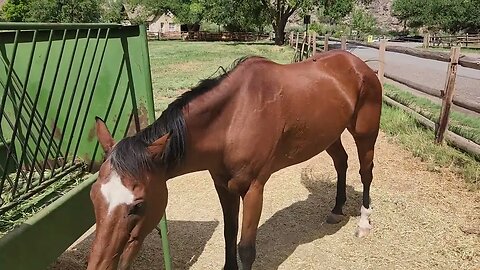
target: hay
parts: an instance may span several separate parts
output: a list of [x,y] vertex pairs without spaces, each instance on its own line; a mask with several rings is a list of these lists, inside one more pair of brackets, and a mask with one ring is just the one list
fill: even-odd
[[[16,206],[2,214],[0,221],[0,238],[17,227],[44,208],[76,186],[84,180],[88,178],[89,175],[77,170],[66,175],[60,179],[54,182],[41,191],[29,198],[22,201]],[[14,200],[9,192],[8,185],[4,194],[7,194],[4,199],[6,204]],[[26,186],[26,179],[19,179],[19,190],[23,190]],[[33,186],[35,186],[39,179],[39,175],[35,172],[32,182]],[[48,177],[50,172],[47,171],[45,177]],[[13,175],[14,180],[15,175]]]

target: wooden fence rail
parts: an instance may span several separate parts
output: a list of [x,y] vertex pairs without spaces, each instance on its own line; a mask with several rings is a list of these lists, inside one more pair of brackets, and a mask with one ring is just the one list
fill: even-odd
[[[445,62],[450,62],[450,54],[441,52],[432,52],[418,49],[399,46],[386,46],[386,51],[400,53],[422,58],[440,61]],[[478,70],[480,70],[480,61],[475,58],[461,55],[458,63],[461,66]],[[366,43],[358,41],[348,40],[347,43],[376,49],[380,49],[380,45],[375,44],[371,43]],[[331,41],[341,42],[341,40],[334,38],[330,38]]]
[[[422,85],[406,79],[400,77],[389,73],[385,73],[385,77],[416,90],[426,94],[432,96],[442,99],[444,95],[444,91],[435,89],[427,86]],[[472,111],[480,114],[480,104],[471,101],[467,99],[461,99],[463,98],[454,97],[453,104],[464,109]]]
[[[456,47],[452,48],[451,54],[427,52],[415,49],[396,46],[386,46],[386,41],[382,40],[380,45],[368,44],[356,41],[347,41],[345,36],[340,39],[332,38],[328,36],[323,37],[324,43],[323,47],[320,51],[327,51],[329,47],[329,41],[341,42],[341,49],[346,49],[346,43],[379,49],[379,58],[380,64],[377,73],[381,82],[383,82],[383,77],[388,78],[429,95],[437,97],[442,99],[442,104],[441,111],[437,124],[404,105],[384,95],[385,102],[391,105],[406,111],[425,126],[435,131],[435,141],[440,144],[445,136],[446,141],[463,150],[472,154],[477,158],[480,158],[480,145],[448,130],[448,121],[451,104],[454,104],[465,109],[480,113],[480,105],[467,100],[452,99],[455,88],[456,75],[458,65],[474,69],[480,70],[480,61],[473,58],[460,55],[460,48]],[[386,51],[396,52],[427,59],[449,62],[446,79],[445,89],[441,91],[412,82],[384,72]],[[300,48],[298,48],[299,34],[297,34],[297,38],[296,55]],[[307,39],[306,36],[301,42],[303,47]],[[296,58],[295,61],[301,61],[303,58]],[[312,39],[308,38],[308,45]],[[294,44],[292,39],[289,44]]]
[[424,37],[423,48],[435,47],[450,47],[455,46],[468,48],[469,47],[473,47],[480,48],[480,34],[469,34],[467,33],[463,35],[454,35],[446,36],[426,34]]
[[147,36],[149,40],[174,39],[178,39],[194,41],[253,41],[267,39],[270,37],[269,34],[265,34],[250,32],[217,32],[195,31],[197,32],[190,31],[192,32],[169,32],[165,33],[157,32],[147,32]]

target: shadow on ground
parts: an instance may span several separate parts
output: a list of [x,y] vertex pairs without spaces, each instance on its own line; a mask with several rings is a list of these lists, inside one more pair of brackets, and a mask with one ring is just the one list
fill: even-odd
[[[188,269],[196,262],[203,251],[207,242],[212,236],[219,223],[218,221],[187,221],[169,220],[168,223],[169,232],[168,237],[169,238],[174,269]],[[137,258],[133,264],[131,269],[138,270],[164,269],[161,239],[155,230],[147,236],[141,251]],[[86,269],[88,256],[94,235],[92,234],[73,249],[65,252],[50,268],[50,270],[81,270]]]
[[302,184],[311,192],[306,200],[297,202],[277,212],[259,228],[257,239],[257,258],[254,265],[255,269],[277,269],[295,250],[300,245],[320,239],[327,235],[332,235],[341,229],[348,221],[350,217],[359,215],[359,207],[361,203],[362,194],[354,190],[353,187],[347,185],[347,197],[349,202],[344,209],[344,213],[346,216],[343,221],[338,224],[327,224],[325,221],[333,206],[336,193],[336,181],[324,176],[314,176],[310,169],[305,169],[302,173]]

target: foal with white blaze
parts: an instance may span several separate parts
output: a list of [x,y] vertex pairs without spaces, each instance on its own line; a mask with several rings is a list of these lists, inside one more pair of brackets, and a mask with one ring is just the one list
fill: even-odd
[[[281,65],[259,57],[240,59],[231,70],[216,78],[204,80],[197,86],[174,101],[155,122],[134,136],[125,138],[115,144],[103,121],[97,119],[97,136],[107,156],[100,169],[97,182],[92,186],[91,195],[95,210],[97,231],[87,269],[127,269],[138,251],[147,234],[151,232],[163,216],[167,202],[166,181],[173,177],[200,170],[209,170],[220,200],[224,218],[225,256],[224,269],[238,269],[237,253],[243,269],[251,269],[256,257],[255,241],[263,203],[263,189],[271,174],[281,169],[307,160],[325,150],[332,158],[338,177],[336,202],[326,222],[333,223],[340,222],[343,216],[342,208],[346,200],[346,174],[348,157],[341,142],[341,135],[346,128],[354,136],[360,163],[360,174],[364,189],[359,226],[357,236],[365,236],[370,230],[370,185],[372,181],[374,147],[378,133],[382,99],[382,88],[374,72],[361,60],[346,51],[334,51],[320,54],[300,63]],[[240,241],[237,245],[239,206],[243,200],[243,212]]]

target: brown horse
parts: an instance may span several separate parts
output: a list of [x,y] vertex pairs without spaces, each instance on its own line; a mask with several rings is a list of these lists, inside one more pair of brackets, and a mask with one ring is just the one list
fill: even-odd
[[91,198],[94,205],[97,225],[95,238],[89,260],[88,269],[128,269],[148,233],[152,231],[163,215],[167,202],[166,180],[177,176],[196,171],[209,170],[220,200],[224,216],[225,258],[225,269],[237,269],[237,241],[240,197],[243,202],[243,217],[238,251],[242,269],[251,269],[256,255],[255,246],[257,230],[262,208],[264,186],[271,174],[281,169],[307,160],[325,150],[332,157],[338,176],[336,203],[327,221],[331,223],[340,221],[343,206],[346,200],[346,183],[347,155],[339,137],[346,128],[352,134],[357,146],[360,164],[360,174],[363,185],[363,204],[357,234],[364,237],[371,228],[369,218],[371,213],[369,192],[372,178],[374,147],[378,133],[382,101],[382,88],[374,72],[358,58],[345,51],[332,51],[317,55],[300,63],[281,65],[259,57],[244,58],[237,62],[231,70],[216,78],[203,80],[200,84],[171,103],[158,120],[134,136],[125,138],[115,144],[107,128],[101,119],[96,120],[97,135],[107,157],[100,169],[98,179],[91,188]]

